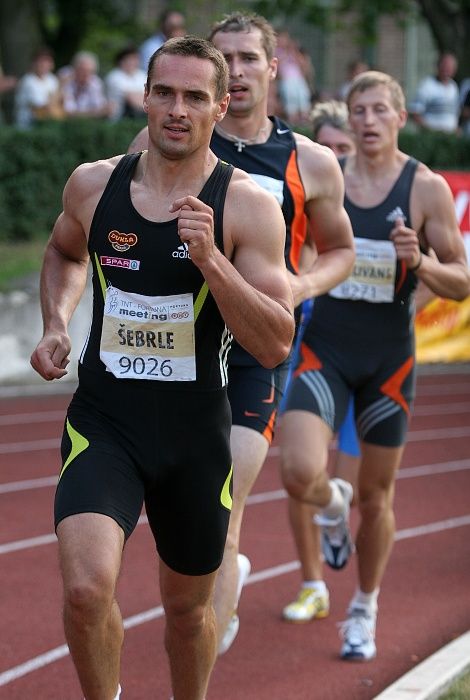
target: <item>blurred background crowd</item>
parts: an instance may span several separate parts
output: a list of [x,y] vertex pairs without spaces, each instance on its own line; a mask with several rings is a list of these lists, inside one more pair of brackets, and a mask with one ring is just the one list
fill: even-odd
[[[64,65],[50,45],[40,45],[31,49],[28,68],[22,73],[12,74],[0,65],[0,119],[3,123],[24,129],[46,119],[67,119],[83,117],[114,121],[143,116],[142,101],[148,61],[153,52],[169,37],[198,32],[194,20],[190,23],[184,4],[166,3],[154,3],[152,8],[160,13],[146,25],[152,29],[142,41],[123,41],[110,53],[108,45],[104,61],[100,51],[88,49],[86,38]],[[278,115],[294,126],[309,126],[311,111],[315,104],[333,98],[341,101],[345,99],[350,81],[357,74],[370,68],[395,73],[383,60],[387,55],[386,51],[371,51],[371,44],[352,37],[349,48],[349,60],[343,63],[341,79],[336,69],[332,77],[331,56],[327,67],[322,63],[321,80],[314,58],[314,44],[319,30],[312,25],[310,35],[301,24],[294,22],[294,29],[287,29],[284,23],[272,20],[278,35],[278,76],[271,90],[269,112]],[[470,79],[460,70],[456,53],[438,46],[433,36],[434,45],[426,61],[416,59],[414,68],[427,68],[422,75],[414,69],[413,92],[407,94],[411,127],[470,136]],[[417,34],[415,44],[406,35],[403,40],[411,57],[424,44]],[[0,54],[4,42],[0,31]],[[337,36],[345,35],[344,26]],[[396,46],[396,52],[400,53],[402,47]],[[432,65],[428,59],[432,52]],[[214,13],[213,19],[221,15]]]

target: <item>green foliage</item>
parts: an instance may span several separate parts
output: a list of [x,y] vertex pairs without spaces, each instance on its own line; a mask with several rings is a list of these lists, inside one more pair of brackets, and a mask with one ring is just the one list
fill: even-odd
[[[405,130],[399,134],[399,148],[403,151],[435,170],[449,170],[470,171],[470,138],[441,132],[423,131],[417,132]],[[296,131],[311,138],[311,130],[304,127],[295,127]]]
[[123,120],[115,124],[103,121],[83,120],[47,122],[27,131],[22,131],[9,127],[0,131],[0,209],[0,241],[26,241],[47,236],[61,209],[61,198],[63,187],[74,168],[81,163],[93,161],[125,152],[131,140],[144,124],[142,120]]
[[[64,186],[73,169],[81,163],[93,161],[125,152],[134,137],[144,124],[146,120],[124,120],[114,124],[105,121],[84,119],[59,122],[47,122],[27,131],[21,131],[11,127],[4,127],[0,132],[0,217],[0,242],[23,242],[43,239],[47,237],[57,216],[61,210],[61,197]],[[435,169],[470,170],[470,138],[461,138],[456,136],[430,132],[413,133],[404,131],[400,136],[400,148]],[[295,129],[311,136],[309,129]]]

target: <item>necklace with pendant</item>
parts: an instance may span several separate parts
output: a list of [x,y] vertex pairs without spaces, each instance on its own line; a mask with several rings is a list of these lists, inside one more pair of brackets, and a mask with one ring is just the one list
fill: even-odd
[[243,151],[246,146],[255,144],[262,133],[267,131],[271,127],[271,123],[260,128],[255,136],[250,138],[245,139],[232,134],[226,131],[219,125],[216,126],[216,130],[220,135],[228,140],[233,142],[239,153]]

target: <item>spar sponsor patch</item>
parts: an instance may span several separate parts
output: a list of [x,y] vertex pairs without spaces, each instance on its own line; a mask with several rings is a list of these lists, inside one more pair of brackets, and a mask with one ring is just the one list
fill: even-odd
[[140,266],[140,260],[133,260],[129,259],[110,256],[103,255],[99,257],[101,266],[109,266],[128,269],[131,270],[139,270]]

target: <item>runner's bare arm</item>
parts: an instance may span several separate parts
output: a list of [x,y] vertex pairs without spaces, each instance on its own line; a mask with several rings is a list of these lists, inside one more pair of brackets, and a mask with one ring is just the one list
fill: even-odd
[[86,284],[88,261],[87,242],[88,230],[93,208],[102,191],[103,165],[85,164],[76,169],[69,179],[64,189],[63,198],[63,210],[56,221],[45,251],[41,274],[40,295],[44,332],[41,340],[31,356],[31,365],[46,380],[57,379],[65,375],[71,346],[67,330],[70,319],[83,293]]
[[308,218],[308,234],[311,244],[317,252],[310,269],[306,270],[304,265],[298,277],[291,280],[296,305],[304,299],[321,295],[341,282],[350,274],[354,261],[354,240],[350,222],[343,205],[344,195],[343,177],[336,158],[330,149],[315,144],[305,137],[296,134],[300,170],[305,190],[306,200],[305,211]]
[[[435,256],[420,255],[419,250],[408,267],[418,266],[414,274],[435,293],[441,297],[461,300],[470,295],[470,272],[462,236],[456,219],[454,203],[450,189],[442,176],[432,172],[425,166],[420,166],[416,179],[416,185],[412,194],[412,202],[422,215],[423,222],[419,233],[424,239],[426,246],[433,249]],[[416,233],[412,232],[416,238]]]
[[194,197],[186,197],[175,202],[173,210],[179,209],[180,237],[188,243],[192,260],[200,269],[227,325],[239,343],[265,367],[274,367],[286,358],[290,350],[294,330],[293,303],[284,260],[285,226],[279,206],[274,198],[252,182],[251,178],[237,170],[229,186],[224,215],[224,256],[213,243],[212,210]]

